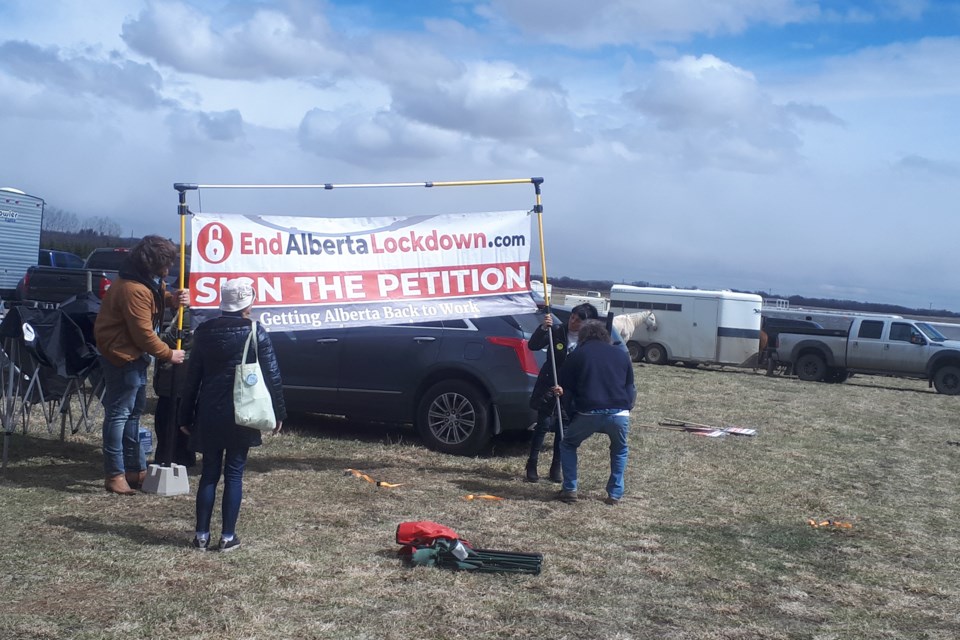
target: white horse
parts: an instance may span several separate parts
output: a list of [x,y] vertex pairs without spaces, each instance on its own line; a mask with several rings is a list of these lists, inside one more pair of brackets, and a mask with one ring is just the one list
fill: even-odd
[[628,314],[615,315],[612,320],[612,324],[613,330],[617,332],[625,344],[634,337],[635,333],[643,327],[648,331],[657,331],[657,321],[653,312],[649,310],[642,311]]

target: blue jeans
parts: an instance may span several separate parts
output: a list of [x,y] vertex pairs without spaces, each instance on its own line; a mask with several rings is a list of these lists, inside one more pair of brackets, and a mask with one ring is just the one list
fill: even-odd
[[242,499],[242,481],[249,448],[244,448],[204,451],[202,455],[202,468],[196,497],[196,533],[208,533],[216,496],[216,490],[222,471],[224,479],[224,486],[222,502],[222,535],[227,536],[234,536]]
[[629,427],[629,416],[577,413],[566,427],[563,439],[560,444],[561,463],[563,475],[562,489],[566,491],[577,491],[577,447],[591,435],[600,432],[607,434],[610,439],[610,474],[606,488],[608,494],[611,498],[618,499],[622,498],[624,491],[624,474],[627,462],[628,452],[627,436]]
[[103,426],[102,445],[105,475],[111,477],[129,472],[138,472],[146,469],[145,454],[141,451],[139,438],[140,418],[144,409],[146,397],[147,371],[150,361],[144,357],[119,367],[111,363],[105,358],[101,356],[99,360],[104,379],[105,387],[103,402],[105,414]]

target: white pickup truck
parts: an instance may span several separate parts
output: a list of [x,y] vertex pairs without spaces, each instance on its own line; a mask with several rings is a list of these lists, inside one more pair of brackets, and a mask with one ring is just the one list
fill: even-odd
[[571,307],[584,303],[591,303],[596,309],[601,317],[606,316],[610,306],[610,300],[606,298],[598,291],[588,291],[586,295],[576,294],[566,294],[563,305]]
[[774,347],[774,358],[781,363],[792,364],[794,372],[802,380],[815,381],[842,382],[852,373],[883,375],[926,379],[940,394],[955,395],[960,394],[960,341],[948,340],[929,323],[897,317],[883,318],[865,316],[853,319],[848,330],[812,329],[793,329],[780,332]]

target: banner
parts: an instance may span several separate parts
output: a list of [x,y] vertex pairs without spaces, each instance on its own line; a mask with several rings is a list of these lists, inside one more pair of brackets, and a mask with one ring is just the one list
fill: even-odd
[[419,322],[530,312],[537,308],[530,295],[529,257],[532,225],[527,211],[498,212],[407,217],[361,218],[324,218],[219,214],[193,214],[190,268],[191,320],[194,326],[218,309],[220,285],[228,279],[247,277],[257,292],[252,315],[268,330],[290,330]]

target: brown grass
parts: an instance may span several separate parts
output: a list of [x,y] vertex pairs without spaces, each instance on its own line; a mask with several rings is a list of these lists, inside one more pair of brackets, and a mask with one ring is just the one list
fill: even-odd
[[[0,484],[1,532],[6,543],[0,556],[1,638],[551,638],[960,638],[960,578],[956,448],[958,399],[934,394],[923,382],[858,376],[841,385],[814,384],[742,371],[637,365],[639,396],[634,412],[626,500],[616,508],[601,503],[607,470],[607,442],[596,436],[581,447],[581,502],[571,506],[550,500],[558,486],[522,482],[526,439],[500,437],[491,456],[466,460],[427,451],[409,430],[302,417],[251,455],[239,528],[245,546],[234,554],[201,554],[186,548],[193,531],[193,496],[112,496],[101,490],[99,434],[82,432],[63,443],[36,428],[11,440],[11,462]],[[429,519],[451,527],[479,547],[544,553],[542,576],[509,576],[406,567],[397,559],[394,533],[398,522]],[[758,428],[758,437],[703,438],[684,433],[641,428],[665,418]],[[403,486],[385,490],[343,472],[348,467]],[[848,521],[850,529],[810,527],[809,518]],[[504,501],[465,500],[464,495],[484,493],[502,496]]]

